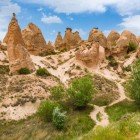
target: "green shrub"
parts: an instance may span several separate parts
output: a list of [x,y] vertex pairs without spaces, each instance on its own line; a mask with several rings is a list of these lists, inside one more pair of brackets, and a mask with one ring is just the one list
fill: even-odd
[[127,53],[135,51],[138,47],[139,46],[132,42],[129,42],[128,48],[127,52],[129,52]]
[[94,93],[94,89],[92,77],[88,75],[86,76],[85,76],[81,78],[74,80],[71,85],[68,89],[67,91],[70,96],[70,100],[72,101],[73,105],[77,107],[78,108],[82,108],[87,106],[87,105],[92,99]]
[[44,68],[40,68],[36,71],[36,75],[41,76],[50,76],[50,73]]
[[45,121],[50,122],[52,121],[53,115],[52,116],[54,108],[55,108],[59,105],[58,104],[54,102],[47,100],[49,101],[43,101],[40,105],[37,113],[39,117]]
[[30,74],[31,73],[29,69],[27,68],[22,68],[18,70],[18,73],[21,74]]
[[126,87],[127,90],[130,96],[131,97],[139,103],[140,103],[140,58],[134,65],[132,69],[132,75],[131,79],[127,82]]
[[51,95],[52,99],[57,100],[62,100],[62,99],[65,95],[65,91],[63,87],[64,86],[58,85],[60,86],[56,86],[52,88],[51,89]]
[[118,66],[118,63],[113,56],[109,56],[107,59],[109,60],[109,65],[113,67]]
[[53,123],[55,127],[59,130],[63,129],[65,125],[66,119],[66,114],[65,116],[66,112],[61,112],[60,108],[56,107],[53,111]]

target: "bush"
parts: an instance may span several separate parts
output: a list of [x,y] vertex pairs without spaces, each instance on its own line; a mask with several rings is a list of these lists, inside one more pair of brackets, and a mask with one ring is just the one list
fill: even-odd
[[52,116],[54,108],[55,108],[59,105],[58,104],[54,102],[47,100],[49,101],[43,101],[40,105],[37,113],[39,117],[45,121],[50,122],[52,121],[53,115]]
[[109,60],[109,65],[113,67],[118,66],[118,63],[113,56],[109,56],[107,59]]
[[59,130],[63,129],[66,121],[66,114],[65,116],[66,112],[61,112],[61,111],[57,106],[53,111],[53,123],[55,127]]
[[22,68],[17,72],[20,74],[30,74],[31,73],[29,69],[27,68]]
[[68,92],[70,96],[70,100],[72,101],[73,105],[77,107],[77,108],[81,108],[86,107],[88,103],[92,100],[92,97],[94,93],[94,89],[92,77],[88,75],[86,76],[85,76],[81,78],[74,80],[71,85],[68,89],[67,92]]
[[50,76],[50,73],[44,68],[39,68],[36,73],[36,75],[41,76]]
[[135,51],[138,47],[139,46],[132,42],[129,42],[128,48],[127,52],[129,52],[127,53]]
[[134,65],[132,69],[132,75],[131,79],[127,82],[126,87],[127,90],[130,96],[139,103],[140,103],[140,58]]
[[52,99],[57,100],[62,100],[62,99],[65,95],[65,91],[63,87],[64,86],[58,85],[60,86],[56,86],[52,88],[51,89],[51,93],[52,97],[51,95]]
[[0,74],[9,74],[10,70],[9,71],[9,66],[1,65],[0,66]]

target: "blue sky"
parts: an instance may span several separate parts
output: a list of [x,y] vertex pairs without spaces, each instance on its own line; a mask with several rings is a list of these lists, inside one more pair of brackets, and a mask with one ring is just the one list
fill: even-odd
[[35,23],[42,31],[42,32],[47,42],[49,40],[54,41],[59,30],[63,36],[66,28],[67,27],[71,27],[74,31],[78,30],[83,39],[87,39],[90,31],[93,27],[97,27],[101,30],[107,35],[111,30],[117,30],[118,32],[122,32],[122,30],[126,29],[131,31],[140,36],[140,0],[83,0],[0,0],[0,40],[2,40],[7,30],[7,27],[10,20],[13,12],[17,13],[17,17],[20,25],[23,30],[30,22]]

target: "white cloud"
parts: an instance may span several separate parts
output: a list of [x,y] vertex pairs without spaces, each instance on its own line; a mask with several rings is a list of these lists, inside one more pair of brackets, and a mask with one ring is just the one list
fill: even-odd
[[44,14],[43,13],[43,17],[41,19],[42,22],[46,24],[51,24],[58,23],[62,23],[62,21],[59,17],[55,15],[51,16],[48,16]]
[[24,0],[23,2],[29,3],[33,3],[40,4],[45,6],[49,6],[50,8],[54,9],[55,12],[62,13],[70,14],[73,13],[93,12],[97,12],[101,13],[104,12],[110,7],[114,8],[120,15],[130,15],[135,14],[139,12],[140,12],[140,1],[138,0],[93,0],[95,1],[91,0],[57,0]]
[[126,18],[124,18],[121,24],[118,25],[122,28],[122,30],[127,29],[125,30],[129,30],[138,35],[140,35],[140,15],[133,15],[135,16],[130,16]]
[[9,21],[12,14],[12,13],[16,13],[18,14],[21,10],[18,4],[11,2],[11,0],[3,0],[5,1],[1,0],[0,1],[0,39],[1,41],[4,37],[6,33]]

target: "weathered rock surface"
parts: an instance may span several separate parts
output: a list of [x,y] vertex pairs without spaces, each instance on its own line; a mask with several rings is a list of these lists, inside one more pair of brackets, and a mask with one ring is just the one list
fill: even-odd
[[63,39],[60,32],[59,31],[55,41],[55,48],[58,49],[59,49],[60,45],[63,43]]
[[119,33],[115,31],[111,31],[107,38],[108,47],[109,49],[113,46],[116,46],[116,43],[119,38],[120,38],[120,34]]
[[83,64],[89,67],[91,67],[98,68],[98,67],[103,60],[104,60],[105,56],[105,51],[104,47],[100,46],[99,43],[92,43],[94,44],[90,43],[86,43],[87,47],[86,48],[83,44],[84,47],[81,47],[76,54],[76,59],[81,61],[82,63],[83,61]]
[[89,35],[88,40],[90,42],[94,42],[92,43],[97,42],[103,47],[106,48],[107,46],[107,40],[103,33],[99,30],[95,28],[93,29],[92,29]]
[[112,51],[113,54],[124,55],[127,53],[129,43],[134,43],[132,44],[138,45],[138,43],[137,39],[135,35],[129,31],[125,30],[126,31],[123,31],[120,37],[117,41],[116,43],[116,47],[114,47],[114,49]]
[[32,54],[34,55],[38,55],[44,51],[46,51],[46,42],[43,36],[41,31],[35,24],[31,23],[23,30],[22,31],[22,36],[24,41],[26,45],[27,50]]
[[10,72],[13,73],[17,73],[17,71],[21,68],[25,68],[25,67],[31,70],[32,71],[34,70],[34,66],[31,60],[28,52],[25,47],[26,46],[23,40],[20,27],[19,28],[18,22],[14,14],[13,17],[9,25],[8,30],[8,34],[7,32],[5,39],[4,37],[4,42],[7,44],[8,48],[7,48],[9,60],[10,66]]
[[77,31],[73,33],[71,28],[67,28],[65,32],[64,38],[63,39],[60,33],[58,33],[55,43],[55,47],[59,50],[69,50],[77,47],[78,45],[81,41],[82,40],[79,34],[79,32],[77,32]]

